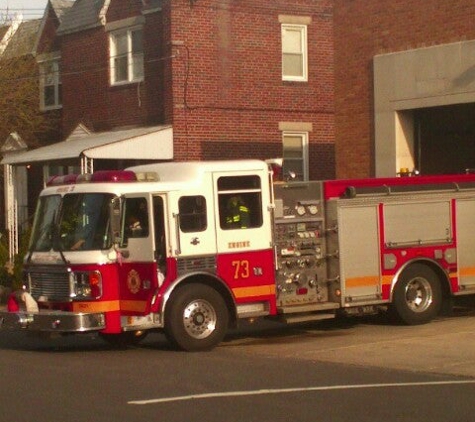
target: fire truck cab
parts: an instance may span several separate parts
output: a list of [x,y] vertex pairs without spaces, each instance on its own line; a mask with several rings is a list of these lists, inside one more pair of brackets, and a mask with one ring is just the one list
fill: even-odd
[[340,313],[363,314],[387,310],[405,324],[423,324],[435,318],[446,298],[475,293],[475,175],[465,175],[302,182],[273,181],[274,172],[266,163],[256,159],[206,162],[161,163],[138,166],[121,171],[100,171],[92,174],[60,176],[50,180],[39,199],[28,252],[25,258],[25,290],[16,295],[25,302],[21,310],[11,306],[8,312],[0,312],[0,328],[64,334],[96,331],[108,341],[122,344],[138,341],[150,330],[162,330],[173,344],[185,350],[205,350],[219,344],[230,326],[236,326],[239,320],[260,317],[275,317],[288,323],[331,318]]
[[184,349],[208,348],[221,340],[229,324],[242,317],[267,315],[275,312],[274,256],[272,246],[272,200],[268,167],[264,162],[253,160],[244,161],[167,163],[140,166],[124,171],[107,171],[81,176],[70,175],[53,178],[40,196],[29,249],[25,262],[26,285],[29,294],[38,305],[38,312],[2,313],[3,328],[20,326],[30,330],[65,333],[97,330],[109,341],[130,341],[150,329],[164,328],[168,338]]

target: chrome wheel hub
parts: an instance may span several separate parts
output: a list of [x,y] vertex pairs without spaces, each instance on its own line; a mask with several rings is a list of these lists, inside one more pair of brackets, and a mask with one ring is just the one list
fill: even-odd
[[424,278],[420,277],[416,277],[409,282],[406,287],[405,291],[405,295],[407,306],[414,312],[423,312],[427,310],[430,306],[433,300],[433,294],[431,286],[429,282]]
[[192,337],[196,339],[202,339],[207,337],[212,334],[216,327],[217,316],[215,311],[209,302],[201,299],[193,301],[186,306],[183,315],[183,321],[186,332]]

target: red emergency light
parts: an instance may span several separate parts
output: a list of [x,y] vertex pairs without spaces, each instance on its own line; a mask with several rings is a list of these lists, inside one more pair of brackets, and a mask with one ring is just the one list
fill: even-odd
[[50,177],[46,184],[48,186],[55,186],[71,184],[76,184],[78,175],[76,174],[69,174],[65,175],[57,175]]
[[103,171],[98,171],[93,173],[91,177],[91,182],[133,182],[137,181],[137,177],[133,171],[125,170],[107,170]]
[[123,170],[107,170],[103,171],[98,171],[91,174],[83,174],[79,175],[75,174],[62,175],[52,176],[48,181],[46,185],[51,186],[69,185],[78,183],[95,182],[137,182],[137,177],[133,171]]

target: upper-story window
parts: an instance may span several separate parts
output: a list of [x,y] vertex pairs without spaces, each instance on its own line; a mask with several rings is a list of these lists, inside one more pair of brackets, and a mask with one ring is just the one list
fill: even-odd
[[42,61],[39,62],[40,74],[40,106],[42,110],[48,110],[61,108],[62,104],[62,87],[60,69],[60,62],[59,58],[55,58]]
[[143,33],[141,28],[131,28],[110,32],[110,55],[111,83],[112,85],[143,81],[144,75]]
[[282,24],[281,28],[282,34],[282,79],[286,81],[308,81],[308,76],[307,63],[308,59],[307,54],[307,25],[293,24]]
[[289,180],[302,181],[308,181],[308,132],[283,132],[283,174],[284,178],[289,178]]

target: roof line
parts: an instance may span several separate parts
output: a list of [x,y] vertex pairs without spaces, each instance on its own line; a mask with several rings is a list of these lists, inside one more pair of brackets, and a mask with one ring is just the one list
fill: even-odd
[[33,50],[35,54],[38,50],[39,45],[41,37],[42,34],[46,25],[47,17],[49,8],[52,7],[50,1],[51,0],[48,0],[48,2],[43,12],[43,15],[41,23],[35,43],[33,49]]
[[99,18],[102,24],[105,25],[106,23],[106,15],[110,5],[111,0],[105,0],[102,8],[99,14]]
[[4,52],[10,41],[11,40],[18,29],[23,20],[23,18],[22,14],[17,14],[13,20],[7,31],[2,39],[1,38],[0,45],[0,54],[1,56]]

